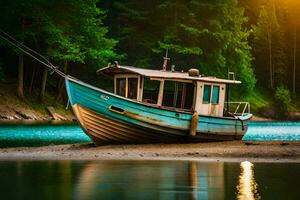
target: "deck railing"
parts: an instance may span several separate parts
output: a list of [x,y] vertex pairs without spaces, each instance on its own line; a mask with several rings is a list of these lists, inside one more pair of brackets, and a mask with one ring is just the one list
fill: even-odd
[[[244,115],[246,113],[250,113],[251,107],[250,108],[250,103],[248,102],[225,102],[225,105],[224,106],[226,111],[231,113],[235,115]],[[227,111],[227,104],[229,105]]]

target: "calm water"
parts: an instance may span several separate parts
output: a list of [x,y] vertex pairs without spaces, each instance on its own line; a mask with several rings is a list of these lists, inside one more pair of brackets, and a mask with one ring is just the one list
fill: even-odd
[[[300,163],[250,163],[246,161],[241,163],[205,162],[147,161],[92,161],[86,162],[80,161],[26,161],[0,162],[0,189],[1,199],[202,199],[273,199],[300,199]],[[21,146],[36,146],[56,144],[91,142],[78,126],[70,125],[1,125],[0,130],[0,147]],[[252,123],[243,140],[300,140],[300,123],[286,122],[288,123]]]
[[262,122],[258,123],[251,123],[249,127],[247,132],[243,138],[243,140],[251,140],[262,141],[275,140],[296,141],[300,141],[300,122]]
[[[90,139],[83,132],[79,126],[75,125],[0,125],[0,147],[28,146],[37,146],[53,144],[58,144],[79,143],[90,142]],[[300,122],[264,122],[262,123],[251,123],[247,132],[243,139],[244,140],[255,140],[260,141],[277,140],[296,141],[300,141]]]
[[101,161],[79,162],[70,161],[50,162],[25,162],[0,162],[0,186],[1,199],[117,199],[141,199],[145,200],[150,199],[196,199],[203,200],[210,199],[214,200],[223,199],[272,199],[286,200],[291,199],[300,199],[300,193],[299,189],[300,181],[300,164],[262,163],[257,163],[253,164],[248,162],[236,163],[230,163],[214,162],[210,163],[196,162],[160,161]]
[[0,147],[4,147],[27,146],[38,146],[54,144],[61,144],[80,143],[89,142],[91,141],[87,135],[83,132],[79,126],[75,125],[0,125]]

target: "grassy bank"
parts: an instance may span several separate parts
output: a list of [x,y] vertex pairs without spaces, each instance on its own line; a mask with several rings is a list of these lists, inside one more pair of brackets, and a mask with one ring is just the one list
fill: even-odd
[[67,100],[63,101],[64,100],[57,101],[55,96],[56,95],[50,92],[46,92],[45,97],[43,102],[40,101],[38,97],[39,91],[33,91],[29,94],[28,91],[25,91],[25,98],[23,99],[18,98],[16,94],[16,84],[13,82],[0,82],[0,119],[17,120],[21,119],[42,120],[52,120],[52,118],[47,110],[47,107],[54,107],[55,111],[66,118],[68,120],[72,120],[74,117],[72,113],[71,109],[66,109]]

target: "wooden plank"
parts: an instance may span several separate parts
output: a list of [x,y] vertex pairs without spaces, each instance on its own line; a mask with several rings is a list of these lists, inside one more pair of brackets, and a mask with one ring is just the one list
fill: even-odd
[[57,113],[53,107],[47,107],[47,109],[49,113],[53,118],[55,120],[68,120],[66,118],[61,115]]
[[158,97],[157,106],[162,106],[163,99],[164,87],[164,80],[161,80],[160,83],[160,85]]
[[181,109],[184,109],[184,107],[186,99],[186,84],[184,83],[183,85],[182,92],[181,107]]

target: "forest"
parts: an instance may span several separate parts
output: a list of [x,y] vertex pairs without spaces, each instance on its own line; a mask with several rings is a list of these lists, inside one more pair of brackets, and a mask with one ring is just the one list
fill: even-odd
[[[0,35],[7,33],[25,45],[42,54],[64,72],[87,82],[109,88],[108,84],[96,75],[95,71],[117,60],[121,64],[154,69],[161,69],[164,55],[168,48],[170,59],[169,65],[175,65],[175,71],[186,71],[191,68],[198,68],[201,74],[224,78],[228,78],[228,72],[234,72],[236,79],[241,80],[242,84],[232,90],[232,99],[236,98],[251,102],[255,111],[260,114],[267,113],[268,109],[275,109],[279,116],[285,116],[290,112],[299,112],[300,82],[300,33],[300,19],[298,15],[300,4],[299,0],[142,0],[26,0],[1,0],[0,5]],[[50,71],[45,67],[11,46],[4,40],[0,39],[0,80],[8,84],[15,83],[15,92],[20,99],[34,99],[39,103],[47,102],[47,98],[50,96],[63,105],[67,102],[63,79]]]

